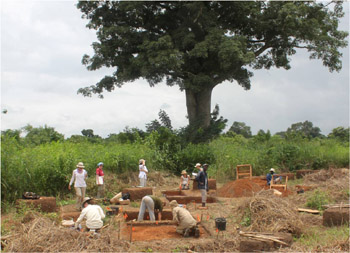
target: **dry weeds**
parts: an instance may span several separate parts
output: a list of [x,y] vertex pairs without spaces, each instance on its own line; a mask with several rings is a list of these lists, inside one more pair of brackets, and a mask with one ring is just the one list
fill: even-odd
[[11,240],[6,248],[6,251],[15,252],[70,252],[91,251],[114,252],[119,252],[126,251],[129,247],[129,242],[119,241],[112,237],[109,230],[101,231],[100,238],[95,238],[86,233],[79,232],[70,228],[58,227],[49,218],[43,217],[39,217],[26,224],[22,224],[22,226],[19,230],[19,235]]
[[266,191],[253,197],[249,203],[249,207],[251,218],[251,223],[249,227],[249,231],[264,232],[285,232],[290,233],[297,237],[301,235],[302,231],[303,223],[294,205],[289,202],[288,199],[284,198],[277,197],[273,195],[266,195]]

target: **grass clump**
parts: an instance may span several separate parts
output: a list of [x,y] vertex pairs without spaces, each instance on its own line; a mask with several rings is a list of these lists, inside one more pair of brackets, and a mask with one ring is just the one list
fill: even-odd
[[349,227],[346,225],[338,227],[333,227],[325,229],[324,227],[314,227],[310,229],[307,233],[301,235],[301,236],[295,243],[293,249],[303,251],[317,251],[322,252],[328,251],[332,252],[337,251],[349,251]]
[[326,205],[330,203],[330,198],[327,192],[317,190],[315,191],[314,191],[312,195],[307,199],[306,206],[310,208],[316,209],[320,211],[322,211],[325,209],[324,205]]

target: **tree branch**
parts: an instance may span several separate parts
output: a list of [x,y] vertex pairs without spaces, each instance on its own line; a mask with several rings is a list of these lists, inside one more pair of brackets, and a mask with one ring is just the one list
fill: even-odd
[[267,43],[265,45],[260,48],[260,49],[255,52],[254,51],[255,57],[256,57],[260,55],[262,53],[271,46]]

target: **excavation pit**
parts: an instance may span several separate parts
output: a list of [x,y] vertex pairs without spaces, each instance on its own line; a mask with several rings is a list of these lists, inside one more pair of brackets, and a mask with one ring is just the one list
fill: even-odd
[[[184,237],[176,232],[176,225],[171,221],[163,221],[149,222],[129,222],[125,223],[121,230],[121,239],[128,240],[130,241],[130,236],[132,241],[148,241],[166,239],[180,239]],[[202,226],[198,225],[200,232],[200,237],[207,237],[208,235]],[[189,237],[189,239],[196,239],[193,237]]]
[[132,201],[141,199],[145,196],[148,195],[152,195],[153,193],[152,187],[136,187],[132,188],[124,188],[122,192],[122,194],[130,193],[130,200]]
[[[196,203],[202,203],[202,199],[201,196],[166,196],[166,197],[170,203],[172,200],[176,200],[178,204],[186,204],[195,202]],[[216,202],[216,198],[215,197],[207,196],[206,204],[207,203],[214,203]]]
[[[198,190],[194,191],[190,190],[182,190],[184,191],[176,190],[169,190],[167,191],[162,191],[162,193],[169,202],[173,200],[176,200],[178,204],[186,204],[195,202],[196,203],[202,203],[202,199],[199,191]],[[207,200],[206,203],[214,203],[216,202],[216,198],[212,196],[207,196]]]
[[[129,210],[127,211],[123,211],[123,214],[125,221],[130,221],[136,219],[137,221],[139,212],[138,210]],[[161,220],[170,221],[173,219],[172,211],[171,210],[163,209],[162,214]],[[147,220],[149,221],[150,219],[148,211],[146,211],[144,215],[144,220],[147,221]],[[158,220],[158,216],[159,212],[155,211],[155,219]]]

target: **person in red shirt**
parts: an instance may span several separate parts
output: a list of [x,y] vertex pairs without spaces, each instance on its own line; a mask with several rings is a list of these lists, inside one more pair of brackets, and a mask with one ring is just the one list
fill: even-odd
[[104,178],[103,165],[105,165],[101,162],[97,164],[96,175],[96,182],[98,189],[97,194],[97,198],[103,198],[104,196]]

